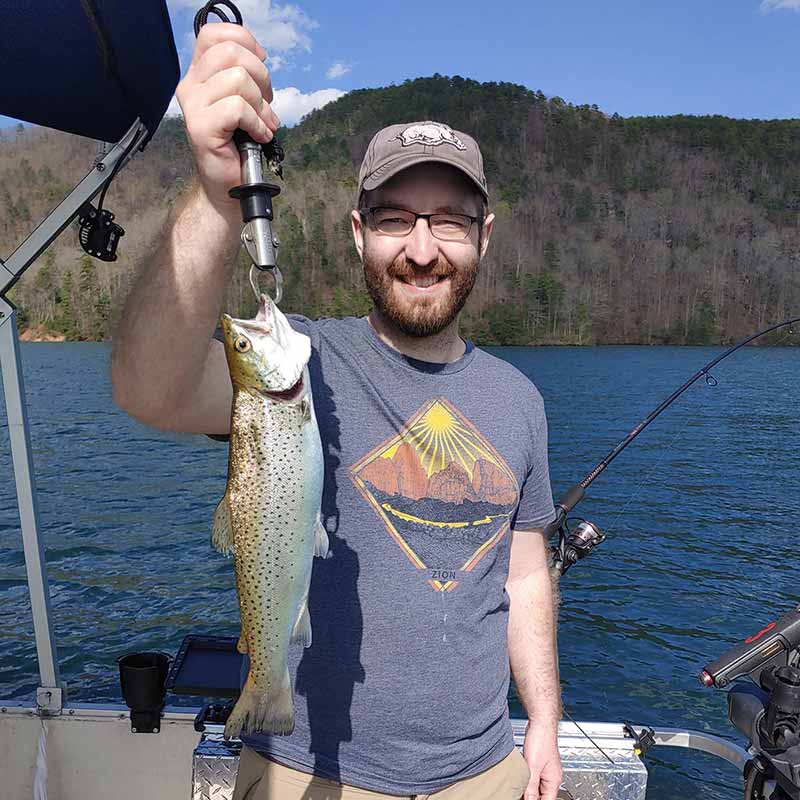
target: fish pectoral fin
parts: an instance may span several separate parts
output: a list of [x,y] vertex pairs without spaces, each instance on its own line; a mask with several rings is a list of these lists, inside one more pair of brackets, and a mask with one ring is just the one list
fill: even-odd
[[322,523],[320,518],[318,517],[316,522],[315,533],[314,555],[324,558],[327,558],[329,551],[329,538],[327,532]]
[[230,508],[226,493],[219,502],[214,514],[211,541],[212,547],[218,551],[226,555],[230,555],[233,549],[233,538]]
[[243,654],[248,654],[248,648],[246,636],[245,631],[242,629],[239,636],[236,647],[238,653]]
[[305,647],[309,647],[312,642],[312,636],[310,618],[308,610],[307,594],[300,607],[298,617],[293,628],[290,640],[293,643],[300,643]]

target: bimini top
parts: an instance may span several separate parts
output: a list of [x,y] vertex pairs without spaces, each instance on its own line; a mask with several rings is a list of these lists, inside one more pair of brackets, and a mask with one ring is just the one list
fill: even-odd
[[172,30],[164,0],[0,0],[0,113],[24,121],[107,142],[118,142],[139,116],[152,137],[168,107],[179,79],[180,71]]

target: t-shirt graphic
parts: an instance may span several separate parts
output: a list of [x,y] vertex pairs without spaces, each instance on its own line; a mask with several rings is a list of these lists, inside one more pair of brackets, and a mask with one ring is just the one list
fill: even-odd
[[500,541],[507,530],[519,497],[519,488],[514,475],[500,455],[472,424],[447,400],[441,397],[432,400],[419,409],[397,435],[385,441],[349,469],[351,478],[407,557],[424,575],[430,585],[437,591],[451,591],[459,584],[459,572],[470,572],[484,555]]

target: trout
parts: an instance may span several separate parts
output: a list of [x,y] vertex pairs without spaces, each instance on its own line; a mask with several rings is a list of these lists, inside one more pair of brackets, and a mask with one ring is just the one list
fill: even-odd
[[287,666],[287,650],[292,641],[309,647],[312,637],[307,601],[314,555],[325,556],[328,551],[328,537],[319,519],[324,473],[321,443],[313,406],[307,366],[311,352],[310,337],[293,330],[285,316],[266,295],[262,294],[258,313],[253,320],[241,320],[222,314],[225,351],[233,388],[227,485],[213,519],[212,546],[222,553],[233,555],[242,631],[236,648],[251,659],[247,680],[225,726],[225,739],[259,731],[287,735],[294,729],[293,691]]

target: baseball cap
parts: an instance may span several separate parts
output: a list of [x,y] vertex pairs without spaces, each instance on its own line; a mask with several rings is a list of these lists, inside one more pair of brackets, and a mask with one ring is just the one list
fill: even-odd
[[488,202],[488,189],[483,166],[483,159],[477,142],[469,135],[451,128],[445,124],[431,121],[389,125],[376,133],[367,149],[359,171],[358,198],[363,190],[370,191],[376,188],[401,171],[419,163],[436,162],[448,164],[458,169],[469,177]]

